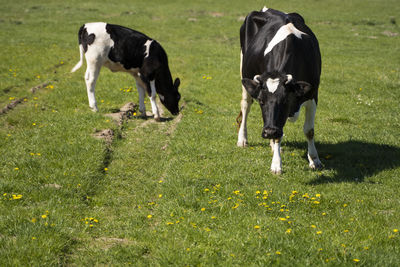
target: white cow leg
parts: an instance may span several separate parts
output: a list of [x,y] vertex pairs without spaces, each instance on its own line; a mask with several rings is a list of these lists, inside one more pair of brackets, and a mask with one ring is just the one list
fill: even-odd
[[156,101],[156,94],[155,81],[153,80],[154,81],[150,81],[151,91],[151,96],[149,96],[151,104],[152,110],[152,112],[156,121],[160,121],[160,116],[158,107]]
[[280,174],[282,173],[282,169],[281,150],[281,139],[274,139],[276,140],[271,140],[270,144],[273,149],[273,156],[271,166],[271,172],[275,174]]
[[307,139],[308,143],[308,156],[309,164],[310,168],[315,169],[317,169],[322,168],[322,164],[319,158],[314,142],[314,123],[316,111],[316,107],[317,107],[315,100],[310,100],[304,103],[305,109],[305,120],[303,128],[303,131]]
[[137,80],[141,78],[136,78],[137,92],[138,90],[139,100],[139,112],[140,112],[142,117],[146,117],[146,108],[144,103],[145,95],[145,90],[143,86],[143,83]]
[[97,63],[89,62],[88,60],[87,65],[87,67],[85,75],[85,82],[86,84],[88,97],[89,105],[92,110],[92,111],[96,112],[98,111],[97,104],[95,97],[95,88],[97,79],[101,68],[101,64]]
[[238,139],[237,146],[241,147],[245,147],[248,145],[247,134],[247,120],[253,100],[251,96],[249,95],[244,87],[242,87],[241,113],[242,119],[240,126],[238,134]]

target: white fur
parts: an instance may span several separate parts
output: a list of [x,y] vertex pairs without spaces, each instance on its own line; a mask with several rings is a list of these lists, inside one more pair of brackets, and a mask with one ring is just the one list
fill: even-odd
[[276,33],[275,35],[269,43],[266,49],[265,48],[264,56],[268,54],[277,44],[286,39],[289,35],[294,34],[297,38],[301,39],[301,35],[307,33],[302,32],[295,27],[292,23],[288,23],[280,28]]
[[277,89],[279,85],[280,81],[279,78],[274,79],[268,78],[266,84],[269,92],[274,93]]
[[262,10],[262,12],[264,12],[268,11],[268,9],[265,5]]
[[280,155],[281,149],[281,139],[277,140],[273,140],[273,156],[271,166],[271,172],[275,174],[281,174],[282,172],[282,166],[281,153]]
[[[310,130],[314,130],[314,123],[317,105],[314,99],[306,101],[303,105],[305,106],[305,121],[303,127],[303,131],[306,137]],[[310,139],[307,138],[308,144],[308,152],[309,166],[313,169],[319,168],[323,166],[319,158],[314,142],[314,138]]]
[[149,96],[151,104],[152,110],[153,116],[154,114],[154,119],[159,120],[160,118],[160,116],[157,104],[156,103],[156,92],[155,81],[153,80],[154,81],[150,81],[151,91],[151,96]]
[[[238,134],[238,137],[237,146],[241,147],[245,147],[248,145],[247,134],[247,123],[248,113],[250,112],[250,108],[253,102],[252,98],[248,93],[244,86],[242,84],[242,95],[241,106],[242,120]],[[240,61],[240,73],[242,79],[242,74],[243,54],[241,50]]]
[[[95,38],[94,43],[88,46],[88,50],[84,53],[82,44],[79,46],[80,52],[80,60],[70,72],[74,72],[82,66],[84,56],[86,58],[87,68],[85,75],[85,79],[89,103],[90,108],[94,111],[98,111],[97,104],[95,97],[95,87],[102,65],[114,72],[121,71],[130,73],[135,78],[139,97],[139,110],[144,116],[146,113],[144,101],[145,91],[147,86],[140,77],[139,68],[125,69],[121,63],[109,60],[108,56],[110,49],[114,46],[114,42],[106,30],[106,23],[102,22],[97,22],[95,23],[89,23],[85,24],[86,31],[90,34],[94,34]],[[153,80],[151,83],[151,94],[150,99],[155,119],[159,119],[159,111],[155,100],[156,94],[155,84]],[[144,45],[146,49],[145,52],[145,57],[148,57],[150,53],[150,47],[153,40],[147,40]]]
[[291,74],[287,74],[287,80],[285,84],[287,84],[292,81],[293,77]]
[[150,46],[153,41],[154,40],[147,40],[145,44],[144,45],[146,48],[145,53],[145,57],[146,59],[149,55]]

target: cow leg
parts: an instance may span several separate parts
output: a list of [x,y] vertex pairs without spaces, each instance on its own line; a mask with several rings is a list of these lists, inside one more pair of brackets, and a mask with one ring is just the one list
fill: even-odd
[[135,75],[134,76],[134,77],[136,81],[137,89],[139,97],[139,112],[140,112],[142,117],[146,117],[146,108],[144,103],[145,95],[145,88],[146,86],[139,76]]
[[308,156],[309,164],[310,168],[315,169],[317,169],[322,168],[322,164],[318,156],[318,155],[314,142],[314,121],[316,112],[316,108],[317,106],[315,100],[310,100],[304,103],[305,109],[305,120],[303,128],[303,131],[307,139],[308,143]]
[[[245,147],[248,145],[247,134],[247,123],[248,113],[250,112],[250,108],[253,101],[252,97],[250,96],[244,86],[242,84],[242,94],[241,107],[241,111],[237,119],[238,123],[241,116],[242,117],[242,121],[240,122],[238,135],[238,139],[237,146],[241,147]],[[240,73],[242,79],[242,74],[243,54],[241,50],[240,59]]]
[[275,174],[280,174],[282,173],[282,169],[281,150],[281,139],[282,138],[278,139],[271,140],[270,144],[273,151],[273,156],[271,166],[271,172]]
[[152,112],[156,121],[160,121],[160,116],[158,107],[156,101],[156,92],[155,81],[153,80],[154,81],[150,81],[151,93],[151,95],[149,96],[151,104],[152,110]]
[[240,126],[238,134],[238,139],[237,146],[241,147],[245,147],[248,145],[247,134],[247,120],[253,100],[251,96],[247,93],[246,89],[243,86],[242,90],[241,111],[242,120]]
[[89,105],[92,110],[92,111],[96,112],[98,111],[97,104],[95,97],[95,88],[96,82],[100,72],[101,66],[100,62],[94,61],[95,62],[87,60],[87,67],[85,75],[85,82],[86,84],[89,103]]

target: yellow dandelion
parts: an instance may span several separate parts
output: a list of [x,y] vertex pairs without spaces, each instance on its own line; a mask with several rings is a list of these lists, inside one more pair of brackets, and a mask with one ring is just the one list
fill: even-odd
[[318,197],[321,197],[321,194],[317,194],[314,196]]
[[153,217],[150,213],[147,217],[149,219],[151,219]]
[[285,221],[288,219],[286,218],[281,217],[282,218],[278,218],[280,219],[278,220]]
[[352,260],[355,262],[360,262],[360,260],[355,258],[355,259]]
[[210,228],[206,227],[204,230],[208,232],[212,231],[211,230]]
[[190,251],[190,248],[186,248],[186,251]]
[[205,211],[205,208],[201,208],[201,211]]
[[348,233],[350,231],[346,229],[346,230],[343,231],[346,233]]
[[163,194],[159,194],[158,197],[161,198],[162,198]]
[[317,231],[316,234],[318,235],[322,234],[322,231]]
[[167,225],[173,225],[175,223],[171,222],[167,222]]
[[48,215],[44,214],[40,216],[42,217],[40,218],[46,219],[48,217],[46,216]]
[[281,252],[280,251],[276,251],[275,254],[277,255],[281,255]]
[[163,183],[163,180],[159,180],[159,183]]
[[260,229],[260,226],[259,225],[255,225],[254,228],[255,229]]
[[293,229],[288,228],[290,229],[287,229],[285,233],[290,234],[292,230]]
[[320,203],[321,202],[317,201],[312,202],[317,205],[320,204]]
[[239,204],[237,202],[234,207],[231,208],[234,209],[235,209],[239,207]]
[[32,218],[31,221],[32,223],[36,223],[37,219],[36,218]]
[[32,240],[36,240],[36,237],[32,237]]
[[394,231],[396,233],[400,231],[397,229],[393,229],[393,233]]
[[256,192],[257,195],[262,193],[258,190]]
[[328,213],[324,212],[323,211],[322,216],[326,216],[327,214]]
[[216,216],[211,216],[211,219],[216,219]]

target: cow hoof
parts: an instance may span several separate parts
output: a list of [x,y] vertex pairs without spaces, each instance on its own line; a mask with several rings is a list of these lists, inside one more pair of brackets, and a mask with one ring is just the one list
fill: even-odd
[[245,140],[241,141],[238,141],[237,144],[238,147],[247,147],[248,146],[248,142]]
[[93,112],[98,112],[98,108],[96,107],[92,107],[91,110]]
[[315,170],[322,169],[323,167],[323,165],[319,159],[314,159],[312,162],[311,160],[309,165],[311,169]]
[[161,122],[161,118],[160,117],[156,117],[153,119],[157,122]]
[[276,175],[282,174],[282,165],[279,163],[272,163],[271,166],[271,172],[274,174],[278,174]]
[[278,175],[282,174],[282,170],[279,168],[275,169],[271,168],[271,173],[276,174],[274,175]]

